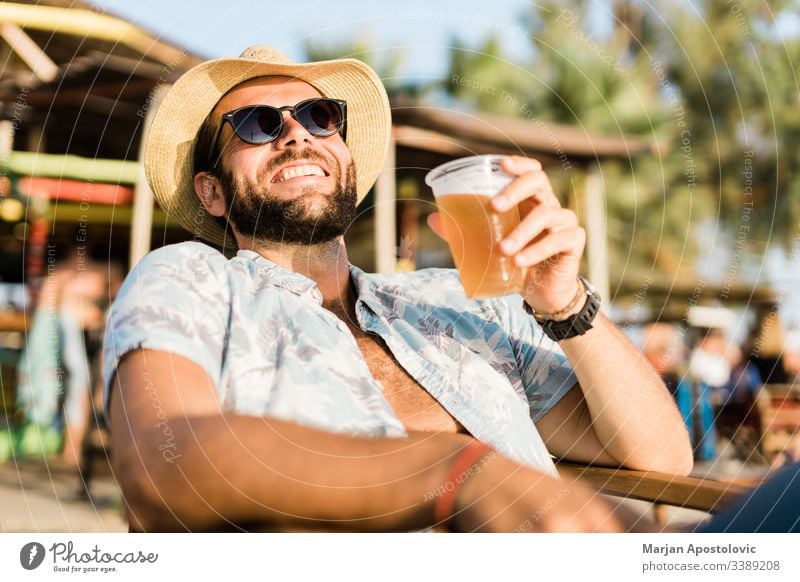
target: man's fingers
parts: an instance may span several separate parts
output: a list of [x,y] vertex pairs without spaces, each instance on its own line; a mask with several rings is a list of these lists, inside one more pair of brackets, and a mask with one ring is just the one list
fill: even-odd
[[551,257],[564,253],[580,253],[585,243],[586,235],[584,229],[580,227],[573,227],[556,232],[552,232],[529,245],[517,254],[515,258],[516,264],[521,267],[527,267],[535,265]]
[[522,156],[512,155],[502,157],[501,164],[501,169],[507,173],[512,175],[517,176],[533,171],[538,171],[542,170],[542,166],[541,162],[535,159]]
[[492,199],[493,208],[497,211],[502,212],[510,209],[528,199],[534,199],[542,205],[555,206],[560,206],[559,202],[545,173],[540,170],[525,173],[511,182]]
[[578,223],[576,214],[569,210],[551,206],[537,206],[528,213],[514,230],[505,237],[500,246],[502,252],[507,255],[512,255],[530,243],[548,232],[557,232],[562,230],[574,228]]

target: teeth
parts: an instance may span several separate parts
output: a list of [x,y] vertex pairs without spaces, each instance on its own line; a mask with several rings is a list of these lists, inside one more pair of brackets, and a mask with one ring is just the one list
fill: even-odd
[[325,176],[324,172],[318,165],[304,165],[302,166],[293,166],[285,169],[281,172],[277,181],[280,182],[294,178],[304,176]]

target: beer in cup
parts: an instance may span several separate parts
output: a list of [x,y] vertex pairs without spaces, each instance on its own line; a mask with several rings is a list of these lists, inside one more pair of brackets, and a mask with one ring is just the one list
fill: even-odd
[[427,174],[425,181],[432,188],[441,216],[446,237],[466,295],[471,298],[483,298],[500,296],[520,292],[523,288],[526,269],[515,264],[514,258],[503,255],[498,244],[521,222],[517,206],[505,212],[496,212],[490,205],[491,198],[514,178],[500,169],[501,155],[485,155],[458,159],[436,167]]

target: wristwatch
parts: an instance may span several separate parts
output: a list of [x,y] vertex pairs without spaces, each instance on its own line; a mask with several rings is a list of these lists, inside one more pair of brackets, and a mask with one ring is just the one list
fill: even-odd
[[592,323],[598,313],[601,301],[596,289],[592,284],[579,274],[578,278],[586,296],[586,300],[581,310],[577,313],[563,320],[555,320],[544,318],[540,319],[527,303],[523,302],[525,309],[536,318],[545,334],[554,341],[562,341],[585,333],[592,328]]

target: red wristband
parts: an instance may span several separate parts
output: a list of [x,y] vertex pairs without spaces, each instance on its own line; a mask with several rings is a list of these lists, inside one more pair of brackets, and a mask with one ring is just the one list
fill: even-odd
[[460,451],[450,467],[446,479],[439,488],[443,493],[436,500],[434,516],[436,523],[444,526],[453,516],[459,488],[472,474],[470,470],[478,460],[492,451],[491,447],[477,440],[473,440]]

